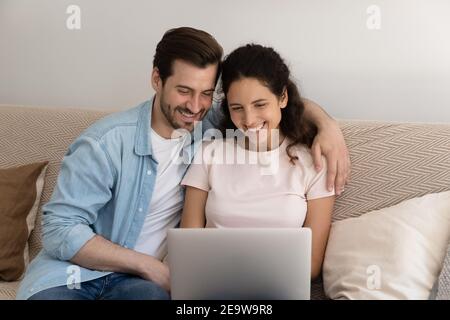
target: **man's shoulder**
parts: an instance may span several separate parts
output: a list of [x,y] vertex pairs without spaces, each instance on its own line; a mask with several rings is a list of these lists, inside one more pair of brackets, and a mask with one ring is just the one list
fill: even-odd
[[204,133],[208,130],[212,129],[216,129],[219,127],[221,120],[222,122],[223,114],[221,108],[221,104],[219,100],[215,100],[206,115],[202,122],[202,129]]
[[[291,152],[292,150],[293,154],[297,156],[299,161],[298,163],[301,164],[302,170],[305,170],[310,173],[314,176],[318,174],[315,168],[314,160],[311,148],[306,145],[302,144],[297,144],[292,147]],[[321,170],[326,170],[327,168],[327,162],[325,157],[322,153],[321,158],[323,169]]]
[[150,101],[146,101],[136,106],[126,110],[117,112],[110,114],[99,120],[94,123],[85,130],[80,136],[88,136],[96,140],[100,140],[106,137],[110,133],[120,131],[130,130],[135,130],[137,126],[141,111]]

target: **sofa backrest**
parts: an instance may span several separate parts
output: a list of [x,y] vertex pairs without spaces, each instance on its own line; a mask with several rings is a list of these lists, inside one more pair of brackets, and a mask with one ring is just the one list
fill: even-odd
[[362,121],[339,121],[351,154],[352,166],[351,181],[346,187],[344,193],[337,198],[334,214],[333,221],[358,216],[365,213],[394,205],[402,201],[427,194],[450,190],[450,123],[441,124]]
[[29,244],[30,260],[41,250],[41,209],[43,204],[49,201],[55,185],[61,162],[68,147],[79,134],[92,123],[109,112],[88,110],[57,108],[35,108],[0,105],[0,168],[12,167],[40,161],[50,161],[46,174],[45,183],[35,229],[31,232]]
[[[350,150],[352,162],[352,178],[342,195],[337,198],[333,221],[358,216],[367,212],[396,204],[404,200],[430,193],[450,190],[450,124],[401,123],[345,120],[340,123]],[[41,200],[41,205],[49,201],[54,187],[61,162],[68,147],[77,136],[89,125],[112,111],[98,111],[81,109],[20,107],[0,105],[0,169],[40,161],[49,161],[44,190]],[[30,257],[33,258],[41,248],[41,209],[40,207],[35,229],[30,237]]]

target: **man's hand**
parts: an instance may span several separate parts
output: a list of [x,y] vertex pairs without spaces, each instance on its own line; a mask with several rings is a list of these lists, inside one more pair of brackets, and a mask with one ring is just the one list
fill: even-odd
[[140,277],[147,280],[151,281],[155,283],[170,293],[170,275],[168,265],[151,256],[146,256],[149,258],[142,262],[141,268]]
[[317,172],[322,169],[321,155],[323,154],[327,161],[327,187],[330,192],[335,185],[336,195],[340,195],[344,189],[344,185],[350,180],[350,168],[351,166],[349,154],[343,135],[337,122],[333,119],[316,103],[308,99],[302,98],[304,105],[304,117],[316,125],[318,129],[318,133],[315,138],[311,148],[314,162]]
[[351,164],[348,150],[342,133],[336,121],[330,119],[325,126],[320,126],[311,148],[315,167],[317,171],[321,171],[322,167],[321,155],[323,154],[327,161],[327,188],[331,191],[334,185],[335,189],[336,195],[340,195],[344,189],[344,185],[349,181]]
[[168,266],[152,256],[129,249],[116,244],[98,235],[96,235],[84,245],[71,260],[71,262],[78,265],[89,269],[96,270],[118,272],[132,274],[153,282],[170,292],[170,279]]

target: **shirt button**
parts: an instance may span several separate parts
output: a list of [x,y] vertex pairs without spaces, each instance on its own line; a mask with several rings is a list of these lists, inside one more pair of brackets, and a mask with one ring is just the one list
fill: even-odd
[[141,208],[139,208],[138,211],[141,212],[144,210]]
[[150,171],[149,169],[147,172],[147,175],[151,175],[152,173],[151,169]]

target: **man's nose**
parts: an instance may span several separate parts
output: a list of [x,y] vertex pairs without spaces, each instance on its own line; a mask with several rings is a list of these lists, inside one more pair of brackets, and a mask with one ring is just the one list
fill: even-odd
[[200,103],[200,99],[198,95],[192,95],[187,104],[187,108],[193,113],[195,114],[201,111],[202,108]]

